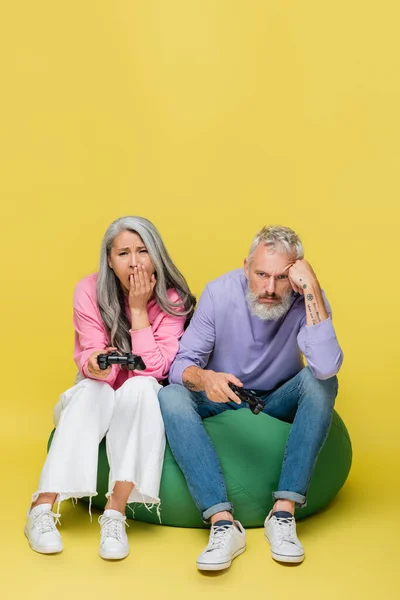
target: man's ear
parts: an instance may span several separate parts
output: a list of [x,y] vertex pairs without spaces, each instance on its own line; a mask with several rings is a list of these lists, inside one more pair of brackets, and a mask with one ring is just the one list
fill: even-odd
[[247,279],[248,279],[249,265],[248,259],[246,257],[244,260],[244,272]]

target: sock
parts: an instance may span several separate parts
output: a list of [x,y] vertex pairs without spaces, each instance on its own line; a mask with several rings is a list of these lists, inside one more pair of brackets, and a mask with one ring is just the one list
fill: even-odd
[[228,520],[219,520],[215,522],[214,521],[213,527],[226,526],[232,526],[233,524],[234,523]]
[[272,515],[276,517],[276,518],[289,519],[293,518],[293,516],[290,512],[286,511],[277,511],[272,513]]

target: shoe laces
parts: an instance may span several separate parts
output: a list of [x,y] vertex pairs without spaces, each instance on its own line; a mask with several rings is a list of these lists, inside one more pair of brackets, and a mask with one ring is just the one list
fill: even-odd
[[234,525],[228,525],[212,526],[211,530],[211,534],[208,547],[207,548],[207,552],[218,549],[222,549],[226,545],[230,539],[231,535]]
[[276,521],[277,525],[277,532],[279,536],[280,540],[295,544],[296,542],[295,519],[292,517],[274,517]]
[[56,531],[56,524],[61,525],[60,520],[61,514],[54,513],[50,510],[46,510],[39,513],[33,517],[34,523],[41,535],[42,534],[48,533]]
[[99,524],[101,525],[102,541],[108,538],[112,538],[118,541],[122,541],[122,525],[123,523],[126,527],[130,527],[126,521],[126,516],[113,516],[105,517],[103,513],[98,519]]

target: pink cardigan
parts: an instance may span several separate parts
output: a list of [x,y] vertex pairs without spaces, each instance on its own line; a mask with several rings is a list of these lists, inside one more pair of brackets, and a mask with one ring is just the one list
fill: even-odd
[[[147,308],[150,326],[144,329],[130,332],[133,353],[142,356],[147,368],[143,371],[130,371],[123,369],[118,365],[113,365],[110,374],[103,380],[112,386],[116,390],[130,377],[143,375],[152,376],[158,380],[165,379],[178,350],[179,341],[184,329],[185,317],[171,316],[162,311],[154,298],[148,302]],[[87,378],[92,378],[86,367],[90,356],[95,350],[103,350],[110,345],[97,303],[96,292],[97,272],[84,278],[76,285],[74,296],[74,311],[73,322],[75,330],[74,359],[80,372]],[[169,289],[168,294],[169,299],[174,302],[180,299],[175,289]],[[129,322],[131,317],[128,299],[126,296],[125,307]]]

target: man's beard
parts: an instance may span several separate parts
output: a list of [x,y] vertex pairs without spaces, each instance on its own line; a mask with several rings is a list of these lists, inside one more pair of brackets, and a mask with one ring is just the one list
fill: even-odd
[[290,290],[281,297],[279,304],[268,305],[257,302],[261,298],[280,298],[274,294],[270,295],[260,294],[253,293],[248,287],[246,294],[246,300],[251,314],[263,320],[270,320],[274,321],[278,320],[286,314],[290,308],[292,292]]

